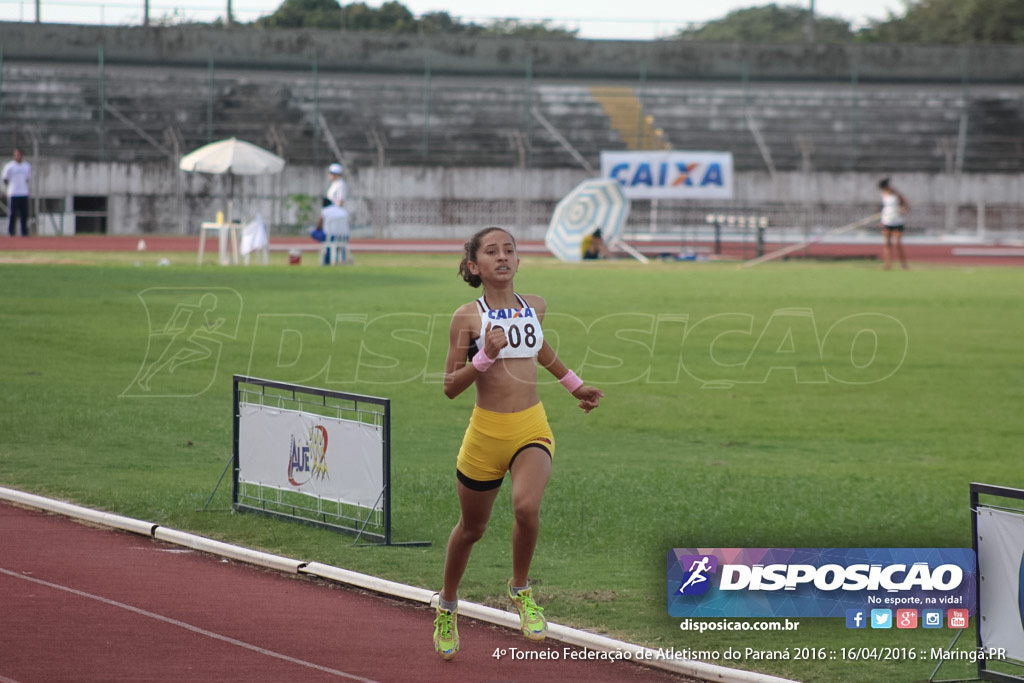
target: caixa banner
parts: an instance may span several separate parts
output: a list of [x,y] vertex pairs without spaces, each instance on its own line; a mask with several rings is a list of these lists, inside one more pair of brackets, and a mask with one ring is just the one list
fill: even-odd
[[849,609],[931,608],[964,609],[974,615],[976,596],[976,559],[973,549],[951,548],[675,548],[668,553],[667,582],[667,609],[672,617],[844,617]]
[[601,164],[601,176],[618,182],[628,199],[731,199],[734,193],[733,160],[731,153],[726,152],[646,151],[624,152],[616,151],[603,151],[600,156]]

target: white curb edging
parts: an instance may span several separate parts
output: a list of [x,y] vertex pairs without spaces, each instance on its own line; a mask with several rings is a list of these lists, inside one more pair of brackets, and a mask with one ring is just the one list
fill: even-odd
[[[302,573],[387,595],[429,605],[434,604],[435,592],[316,562],[307,562],[245,548],[184,532],[166,528],[153,523],[95,510],[0,486],[0,499],[15,503],[130,532],[243,562],[294,574]],[[549,622],[547,638],[596,651],[629,653],[631,659],[649,667],[721,683],[796,683],[792,680],[690,660],[657,658],[655,650]],[[518,617],[509,612],[466,601],[460,601],[458,615],[517,630],[520,626]]]
[[306,574],[326,579],[364,589],[425,604],[429,604],[434,593],[427,590],[386,580],[370,575],[360,573],[316,562],[311,562],[301,567],[300,572]]
[[243,562],[292,574],[297,574],[304,563],[298,560],[253,550],[180,531],[157,526],[152,534],[155,539],[180,545]]
[[8,488],[0,487],[0,499],[76,518],[94,523],[143,535],[151,536],[157,524],[94,510]]

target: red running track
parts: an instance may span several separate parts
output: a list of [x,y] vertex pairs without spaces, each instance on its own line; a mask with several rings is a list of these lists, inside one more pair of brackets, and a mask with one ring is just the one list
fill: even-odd
[[[36,236],[11,238],[0,235],[0,252],[9,251],[136,251],[140,239],[145,240],[147,252],[197,252],[199,239],[195,236],[140,235],[81,235],[61,237]],[[1016,247],[907,242],[906,251],[912,269],[915,263],[937,263],[961,265],[1024,266],[1024,248]],[[462,242],[457,240],[395,240],[355,239],[350,243],[354,253],[447,253],[458,255],[462,250]],[[809,258],[828,260],[861,259],[881,259],[882,244],[834,243],[818,243],[789,255],[790,260]],[[724,243],[722,258],[746,261],[756,256],[753,244]],[[678,239],[661,243],[636,243],[632,245],[652,256],[680,251],[681,245]],[[315,246],[314,241],[297,236],[274,241],[273,247],[280,249],[295,246],[310,248]],[[550,256],[542,242],[522,241],[519,245],[521,253],[537,256]],[[216,256],[216,239],[207,239],[206,262],[212,263]],[[770,243],[765,245],[767,253],[787,245]],[[706,253],[714,246],[706,243],[696,246]]]
[[459,623],[463,649],[453,662],[443,662],[434,652],[431,640],[433,609],[305,577],[297,577],[237,563],[129,533],[88,526],[63,517],[0,503],[0,683],[179,683],[183,682],[308,683],[351,681],[388,683],[499,682],[677,683],[690,679],[627,662],[494,659],[495,649],[581,651],[558,642],[532,644],[514,632],[464,618]]

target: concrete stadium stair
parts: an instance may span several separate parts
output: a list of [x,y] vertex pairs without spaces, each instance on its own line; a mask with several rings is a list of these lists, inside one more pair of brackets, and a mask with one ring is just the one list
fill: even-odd
[[[8,62],[4,63],[0,110],[0,137],[48,156],[133,163],[161,163],[210,141],[234,135],[282,153],[292,164],[320,164],[334,158],[331,138],[351,164],[489,167],[579,168],[581,159],[596,169],[601,150],[674,148],[731,151],[737,170],[945,173],[959,163],[965,172],[1024,172],[1024,94],[1003,86],[958,86],[893,84],[648,82],[640,101],[632,84],[446,76],[440,77],[302,71],[110,66],[101,71],[97,64]],[[958,148],[960,131],[966,131],[966,147]]]

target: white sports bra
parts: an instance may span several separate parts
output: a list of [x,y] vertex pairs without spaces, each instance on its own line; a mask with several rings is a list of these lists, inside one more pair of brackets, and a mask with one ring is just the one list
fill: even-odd
[[535,310],[528,305],[520,295],[515,294],[517,300],[521,304],[521,308],[490,309],[482,295],[477,301],[481,319],[480,337],[475,341],[478,348],[482,348],[488,324],[504,329],[509,343],[500,352],[497,359],[520,358],[533,358],[537,356],[543,343],[543,334],[540,321]]
[[896,227],[904,225],[904,218],[901,212],[900,199],[895,193],[888,193],[883,195],[882,206],[880,221],[883,225]]

